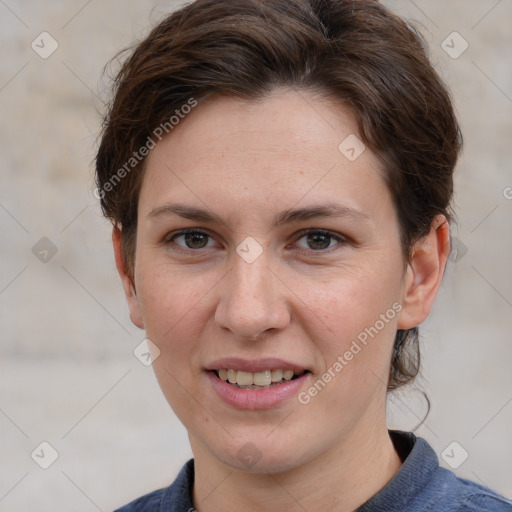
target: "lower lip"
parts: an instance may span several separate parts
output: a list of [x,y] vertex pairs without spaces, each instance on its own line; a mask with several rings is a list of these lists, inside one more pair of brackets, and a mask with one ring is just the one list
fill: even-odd
[[311,374],[305,373],[296,379],[284,382],[266,389],[257,390],[253,390],[238,388],[222,380],[212,371],[206,371],[207,375],[214,390],[223,401],[231,406],[242,409],[254,410],[271,408],[276,406],[293,396],[298,394],[300,389]]

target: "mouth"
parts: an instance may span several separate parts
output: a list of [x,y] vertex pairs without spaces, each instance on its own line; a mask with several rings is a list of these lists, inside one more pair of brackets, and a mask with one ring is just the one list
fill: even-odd
[[312,377],[312,371],[296,363],[276,358],[264,358],[256,360],[252,360],[236,357],[227,357],[213,361],[204,369],[207,380],[214,394],[229,406],[243,410],[256,410],[269,409],[280,406],[293,398],[308,384]]
[[269,369],[256,372],[252,372],[227,368],[221,368],[219,369],[209,370],[221,380],[239,389],[254,390],[263,390],[279,386],[285,383],[299,378],[306,373],[310,372],[307,370],[279,369]]

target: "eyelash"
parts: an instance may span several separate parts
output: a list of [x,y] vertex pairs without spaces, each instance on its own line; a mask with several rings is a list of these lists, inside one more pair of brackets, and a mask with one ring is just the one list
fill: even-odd
[[[324,249],[317,250],[311,249],[298,249],[303,252],[306,251],[310,254],[324,254],[329,253],[348,243],[348,240],[343,236],[327,230],[315,228],[310,228],[300,231],[296,236],[295,243],[306,236],[313,234],[318,234],[326,236],[339,242],[335,246]],[[193,249],[181,246],[175,243],[175,241],[178,237],[193,233],[205,235],[211,239],[215,238],[206,231],[194,228],[189,228],[173,233],[172,233],[164,238],[163,243],[165,245],[173,244],[177,246],[180,251],[188,253],[196,253],[206,248]]]

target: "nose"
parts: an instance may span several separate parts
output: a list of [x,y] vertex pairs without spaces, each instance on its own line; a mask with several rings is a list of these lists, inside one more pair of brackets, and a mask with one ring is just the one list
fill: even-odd
[[267,264],[266,258],[262,255],[256,261],[249,263],[237,256],[233,267],[223,284],[215,314],[215,320],[218,326],[229,330],[239,338],[246,340],[256,340],[265,333],[270,333],[285,328],[290,322],[290,314],[284,288],[281,282]]

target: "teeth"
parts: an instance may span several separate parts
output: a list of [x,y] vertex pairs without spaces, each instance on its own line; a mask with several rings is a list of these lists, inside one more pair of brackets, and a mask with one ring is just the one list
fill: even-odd
[[283,370],[278,369],[276,370],[272,370],[271,374],[271,378],[272,382],[279,382],[282,380],[283,376]]
[[259,386],[266,386],[270,385],[272,381],[271,377],[271,373],[270,369],[265,371],[259,372],[253,374],[253,384]]
[[[273,383],[278,383],[291,380],[295,374],[295,371],[289,369],[285,370],[280,369],[268,370],[252,373],[254,372],[239,371],[232,369],[218,369],[218,376],[223,380],[242,387],[253,386],[258,386],[265,387],[269,386]],[[298,375],[302,374],[302,372],[296,374]]]
[[283,373],[283,378],[286,380],[291,380],[294,374],[294,371],[292,370],[285,370]]
[[253,373],[242,371],[238,371],[237,374],[236,379],[236,383],[241,386],[244,386],[253,385]]

